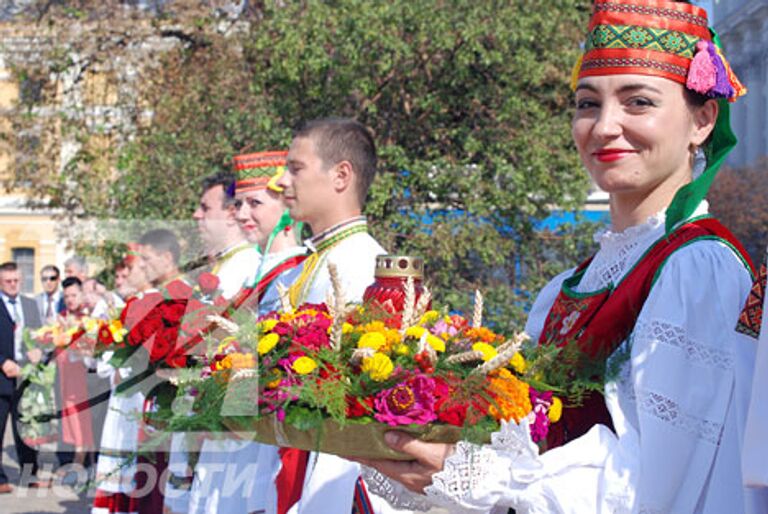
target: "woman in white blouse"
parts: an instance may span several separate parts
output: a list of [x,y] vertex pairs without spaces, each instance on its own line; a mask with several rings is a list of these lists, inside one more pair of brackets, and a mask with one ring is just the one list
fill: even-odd
[[[479,446],[460,441],[456,446],[423,443],[397,431],[386,435],[391,446],[413,456],[412,462],[372,461],[368,479],[374,491],[385,492],[393,503],[414,506],[440,505],[461,512],[623,512],[768,512],[768,498],[743,487],[740,457],[756,347],[733,336],[737,318],[752,282],[751,265],[727,230],[707,216],[706,190],[735,140],[729,126],[727,103],[745,92],[719,51],[709,30],[705,11],[686,2],[650,0],[596,0],[585,50],[574,75],[576,109],[571,130],[582,161],[595,183],[610,194],[611,228],[594,236],[600,248],[590,261],[557,277],[539,293],[525,329],[541,343],[562,343],[564,333],[574,340],[591,331],[593,338],[580,347],[594,359],[628,354],[618,378],[605,383],[604,398],[584,412],[576,411],[552,449],[540,455],[524,425],[505,424],[490,445]],[[573,312],[593,308],[591,322]],[[593,306],[584,306],[583,299],[594,299]]]

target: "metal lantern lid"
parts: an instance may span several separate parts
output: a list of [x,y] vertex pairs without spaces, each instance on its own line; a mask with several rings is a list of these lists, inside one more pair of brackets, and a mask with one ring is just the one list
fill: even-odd
[[411,277],[415,280],[423,280],[424,274],[424,261],[422,257],[398,255],[381,255],[376,258],[375,278],[406,278]]

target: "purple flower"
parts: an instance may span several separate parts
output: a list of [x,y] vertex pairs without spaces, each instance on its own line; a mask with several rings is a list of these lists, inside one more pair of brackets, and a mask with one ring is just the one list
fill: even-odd
[[530,425],[531,437],[534,442],[538,442],[545,439],[548,433],[550,422],[547,414],[550,406],[552,405],[552,391],[540,392],[531,387],[529,390],[531,403],[533,407],[533,413],[534,417],[533,421]]
[[374,417],[379,421],[394,426],[412,424],[426,424],[438,418],[434,410],[435,383],[433,379],[422,375],[418,375],[400,383],[389,389],[380,392],[376,397],[374,403],[375,412]]

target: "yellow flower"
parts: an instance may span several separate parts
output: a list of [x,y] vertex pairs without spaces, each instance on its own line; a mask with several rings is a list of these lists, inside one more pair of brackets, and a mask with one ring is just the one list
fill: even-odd
[[99,322],[97,319],[91,318],[87,318],[84,323],[84,327],[87,333],[88,332],[94,332],[98,331],[99,326]]
[[402,344],[397,344],[394,348],[395,353],[398,355],[402,355],[404,356],[409,354],[410,353],[410,349],[407,345],[400,343]]
[[444,352],[446,347],[445,342],[441,339],[433,335],[428,334],[426,338],[426,342],[437,352]]
[[380,382],[385,380],[390,377],[394,369],[393,363],[387,355],[376,352],[373,356],[363,359],[361,370],[369,374],[370,378],[375,381]]
[[119,319],[111,320],[108,325],[108,329],[110,332],[114,341],[118,343],[122,342],[124,340],[124,336],[127,334],[127,330],[123,326]]
[[496,349],[492,346],[486,343],[477,343],[473,344],[472,349],[474,351],[478,351],[483,354],[482,358],[484,361],[488,361],[494,358],[497,354]]
[[548,413],[548,417],[550,422],[554,423],[560,420],[562,413],[563,405],[561,400],[556,397],[552,397],[552,404],[549,409]]
[[406,337],[411,337],[416,339],[420,339],[428,331],[424,327],[418,326],[412,326],[407,329],[405,333]]
[[347,322],[344,322],[342,326],[342,334],[346,335],[350,333],[354,330],[354,326]]
[[524,374],[527,368],[527,363],[521,353],[517,351],[513,356],[510,361],[510,365],[516,372],[520,374]]
[[402,340],[400,334],[398,330],[391,329],[387,329],[385,333],[387,344],[387,348],[391,348],[399,344]]
[[274,319],[268,319],[270,320],[265,320],[261,322],[261,328],[264,333],[270,332],[277,325],[278,321]]
[[228,348],[230,344],[231,343],[237,339],[233,336],[228,336],[223,338],[217,347],[216,353],[220,354],[225,352]]
[[370,332],[365,334],[359,339],[357,346],[359,348],[371,348],[374,350],[378,350],[385,346],[387,342],[386,337],[380,332]]
[[273,380],[267,383],[266,387],[270,389],[274,389],[278,387],[282,379],[282,372],[276,368],[272,368],[271,372],[274,377]]
[[264,336],[258,341],[257,350],[260,355],[264,355],[270,351],[276,346],[280,339],[278,335],[274,333],[269,333]]
[[295,360],[292,365],[292,369],[297,373],[303,375],[309,374],[317,368],[317,363],[312,359],[306,356],[302,356]]
[[420,319],[419,323],[420,325],[435,322],[440,316],[439,312],[432,310],[428,310],[430,311],[425,312]]

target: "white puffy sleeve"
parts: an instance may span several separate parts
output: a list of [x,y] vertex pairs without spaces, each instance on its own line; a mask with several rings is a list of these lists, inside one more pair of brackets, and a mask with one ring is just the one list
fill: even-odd
[[748,395],[740,394],[735,380],[737,366],[748,367],[750,348],[742,348],[734,336],[733,328],[752,281],[744,266],[728,247],[716,241],[701,241],[678,250],[668,259],[643,308],[628,342],[629,358],[622,364],[619,378],[606,384],[606,401],[617,433],[598,425],[582,437],[540,456],[521,428],[510,424],[495,435],[493,445],[479,446],[461,443],[425,492],[434,503],[462,512],[503,512],[510,507],[520,513],[571,512],[746,512],[744,491],[740,483],[739,449]]

